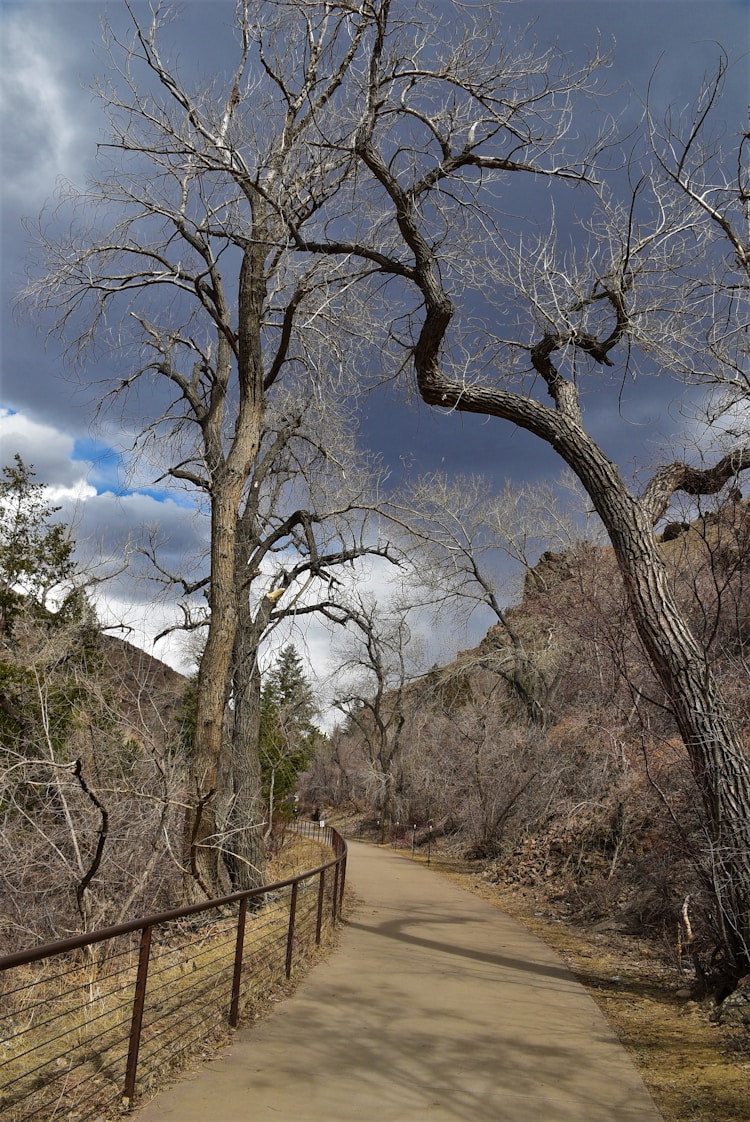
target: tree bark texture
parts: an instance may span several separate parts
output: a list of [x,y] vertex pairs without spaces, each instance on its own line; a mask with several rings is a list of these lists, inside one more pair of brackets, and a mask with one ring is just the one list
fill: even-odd
[[231,791],[228,824],[227,861],[234,890],[256,887],[263,883],[265,868],[265,841],[264,834],[265,802],[262,796],[261,768],[258,748],[260,720],[261,680],[258,658],[259,635],[253,623],[246,593],[239,611],[240,621],[236,637],[233,670],[233,716],[231,746]]
[[232,664],[237,628],[237,566],[236,546],[242,496],[260,444],[264,410],[263,375],[261,356],[261,312],[265,296],[265,280],[262,267],[263,244],[244,249],[238,287],[238,349],[236,363],[239,401],[237,414],[227,452],[224,443],[225,402],[222,389],[229,384],[234,358],[225,339],[220,339],[214,405],[203,422],[203,438],[211,484],[210,613],[207,642],[200,664],[197,691],[197,719],[189,779],[188,806],[185,819],[184,850],[185,887],[188,898],[217,895],[222,891],[226,869],[221,852],[222,843],[217,794],[225,712],[232,684]]
[[[607,530],[624,582],[630,608],[641,643],[664,692],[689,755],[692,771],[703,805],[709,847],[707,877],[716,905],[716,923],[730,972],[737,978],[750,969],[750,761],[711,669],[708,657],[686,624],[675,601],[655,539],[650,508],[629,493],[617,469],[582,428],[576,409],[569,415],[517,394],[501,390],[457,386],[439,373],[433,356],[417,368],[420,390],[425,402],[505,419],[523,427],[551,445],[575,473],[591,499]],[[429,351],[437,336],[433,322]],[[443,324],[446,309],[440,309]]]
[[211,551],[210,620],[206,645],[200,664],[197,687],[197,719],[190,766],[188,804],[185,819],[184,853],[185,887],[188,900],[219,895],[222,886],[221,829],[217,814],[217,801],[225,708],[228,702],[232,654],[237,624],[235,591],[234,544],[236,517],[241,491],[238,479],[214,492],[211,515]]

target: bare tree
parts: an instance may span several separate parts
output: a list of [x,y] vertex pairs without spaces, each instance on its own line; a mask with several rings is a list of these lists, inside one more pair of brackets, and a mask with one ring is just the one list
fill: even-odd
[[237,529],[252,470],[260,452],[268,400],[282,381],[295,381],[300,398],[309,393],[307,356],[325,341],[328,371],[341,368],[357,349],[360,335],[348,335],[341,319],[329,333],[338,288],[347,289],[349,267],[293,245],[288,232],[313,226],[319,234],[351,161],[351,150],[323,139],[346,131],[351,110],[344,86],[370,16],[347,3],[310,4],[295,0],[271,5],[242,0],[237,4],[231,58],[225,76],[206,88],[188,84],[161,48],[166,14],[157,5],[147,26],[124,0],[132,19],[133,37],[123,40],[109,27],[110,74],[99,90],[111,126],[110,139],[98,149],[110,162],[108,173],[84,190],[68,185],[63,200],[74,213],[69,232],[59,240],[40,228],[42,264],[29,288],[29,298],[56,313],[56,326],[79,359],[102,347],[122,372],[104,394],[103,404],[122,403],[149,389],[149,416],[135,426],[137,446],[163,466],[163,477],[207,496],[210,520],[209,621],[197,688],[197,712],[183,855],[188,893],[214,893],[220,885],[220,828],[216,806],[224,715],[230,692],[237,623]]
[[[750,764],[704,650],[689,629],[674,599],[653,532],[675,493],[706,494],[721,490],[750,465],[750,454],[741,431],[731,450],[709,465],[675,462],[660,468],[636,494],[585,425],[581,389],[589,383],[600,393],[610,370],[618,383],[652,371],[728,388],[743,400],[746,391],[748,278],[745,227],[748,194],[743,139],[735,151],[696,152],[715,93],[709,85],[686,131],[670,126],[666,145],[654,137],[661,161],[632,157],[628,179],[597,166],[601,143],[573,154],[572,103],[589,85],[595,65],[574,74],[555,50],[525,54],[453,6],[450,48],[438,31],[427,37],[421,16],[409,24],[388,0],[373,6],[377,30],[369,45],[367,78],[355,144],[361,214],[378,216],[339,251],[374,260],[402,308],[399,336],[413,360],[419,394],[429,406],[495,417],[525,429],[553,447],[582,483],[612,542],[638,633],[684,741],[703,803],[710,843],[706,873],[716,898],[726,970],[736,978],[747,971],[750,953]],[[582,224],[565,237],[544,186],[565,182],[583,186],[576,203]],[[525,211],[533,204],[536,222],[515,220],[507,215],[520,201],[511,184],[523,178]],[[725,169],[739,168],[734,183]]]
[[543,725],[565,665],[560,646],[552,644],[550,633],[525,633],[508,610],[518,578],[518,569],[535,579],[535,565],[544,549],[574,550],[588,530],[585,514],[577,526],[571,510],[563,511],[559,500],[549,486],[510,488],[496,494],[487,480],[480,476],[450,478],[443,472],[421,478],[391,497],[387,508],[390,518],[403,528],[412,547],[413,595],[435,606],[439,616],[444,612],[471,617],[479,609],[494,627],[493,642],[483,644],[478,655],[483,665],[502,678],[520,701],[531,723]]
[[346,718],[346,730],[356,735],[367,762],[367,785],[375,794],[371,799],[376,805],[382,843],[396,815],[400,795],[402,736],[414,695],[409,686],[416,676],[414,641],[408,621],[408,609],[394,600],[388,605],[380,605],[358,591],[345,608],[338,607],[326,610],[326,615],[334,622],[347,628],[348,641],[342,650],[342,661],[336,677],[342,681],[334,698],[334,705]]
[[258,748],[261,692],[260,650],[279,626],[335,609],[345,588],[342,571],[364,555],[389,556],[389,550],[367,516],[378,500],[379,466],[356,450],[351,416],[329,396],[316,395],[305,402],[285,401],[287,408],[275,409],[276,424],[269,415],[244,501],[236,541],[236,579],[238,624],[232,662],[231,744],[229,766],[226,848],[236,887],[251,887],[263,870],[263,822],[270,828],[261,794]]
[[183,683],[180,676],[129,645],[101,634],[90,608],[82,612],[80,596],[53,616],[32,611],[29,604],[15,617],[14,636],[0,660],[0,678],[5,703],[0,724],[0,853],[2,857],[3,939],[49,939],[123,920],[131,915],[134,906],[147,910],[173,903],[175,885],[179,883],[179,820],[185,785],[184,759],[178,748]]
[[[215,845],[235,890],[262,884],[268,823],[261,787],[261,763],[258,753],[261,686],[260,654],[280,625],[298,626],[322,609],[336,606],[347,581],[344,572],[357,559],[371,554],[390,559],[392,554],[376,523],[384,472],[376,460],[357,448],[355,415],[342,397],[347,388],[337,376],[330,384],[310,384],[301,396],[298,382],[267,399],[258,453],[252,466],[238,518],[235,546],[236,571],[237,627],[232,655],[230,703],[225,712],[223,743],[217,776]],[[183,619],[166,630],[205,629],[211,616],[195,595],[210,584],[208,575],[193,579],[167,569],[161,560],[158,539],[143,547],[151,565],[151,579],[159,582],[167,594],[180,593]],[[326,355],[306,363],[319,373],[328,368]]]
[[[649,151],[632,157],[628,177],[604,167],[611,134],[584,144],[573,124],[576,99],[590,98],[601,57],[572,67],[561,52],[504,40],[494,16],[478,18],[458,2],[430,11],[385,0],[364,3],[259,5],[255,21],[248,0],[238,5],[239,60],[224,88],[189,94],[159,52],[158,20],[137,30],[116,84],[104,91],[122,164],[80,200],[100,207],[103,234],[80,226],[60,244],[46,244],[47,266],[35,290],[81,347],[116,323],[114,339],[133,359],[118,388],[122,393],[150,376],[165,389],[165,408],[143,437],[169,433],[175,442],[169,475],[205,491],[211,502],[211,619],[199,683],[199,706],[184,854],[194,883],[208,890],[217,880],[215,790],[236,623],[236,525],[242,497],[259,446],[265,397],[290,365],[302,307],[308,308],[306,327],[321,331],[333,298],[359,270],[363,297],[387,324],[381,361],[413,365],[420,397],[432,407],[492,416],[523,428],[551,446],[579,478],[611,539],[637,631],[687,748],[703,802],[710,842],[708,875],[715,895],[727,968],[735,977],[747,971],[750,949],[750,765],[706,655],[676,605],[653,532],[676,493],[715,494],[750,465],[743,434],[712,463],[668,463],[636,493],[584,424],[581,388],[590,385],[616,402],[618,388],[638,373],[659,372],[727,391],[714,404],[720,411],[745,399],[747,355],[746,138],[733,153],[699,145],[721,82],[709,87],[686,128],[670,122]],[[572,231],[556,217],[554,187],[581,189],[564,201],[581,223]],[[138,65],[154,84],[153,92],[134,81]]]

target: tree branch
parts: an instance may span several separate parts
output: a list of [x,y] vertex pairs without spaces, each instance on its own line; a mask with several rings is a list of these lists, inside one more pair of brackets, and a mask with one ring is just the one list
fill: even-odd
[[750,446],[729,453],[716,464],[708,468],[698,468],[679,462],[668,465],[657,471],[645,488],[641,496],[642,505],[654,524],[663,516],[674,494],[679,491],[689,495],[715,495],[731,480],[750,467]]

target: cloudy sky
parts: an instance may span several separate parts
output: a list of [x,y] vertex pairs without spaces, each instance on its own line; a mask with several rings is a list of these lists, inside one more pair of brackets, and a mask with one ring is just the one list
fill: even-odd
[[[0,390],[0,442],[4,464],[18,451],[77,520],[79,539],[111,557],[114,565],[144,526],[156,527],[174,563],[198,551],[205,527],[183,498],[162,492],[145,470],[135,477],[127,476],[119,450],[127,447],[129,437],[110,420],[108,429],[93,428],[93,394],[73,382],[57,342],[45,340],[43,325],[19,314],[13,305],[33,249],[22,222],[53,206],[56,186],[62,179],[81,184],[96,167],[96,148],[105,124],[90,85],[106,70],[99,22],[104,11],[116,26],[126,18],[119,0],[0,0],[2,167],[2,355]],[[659,105],[686,106],[705,72],[714,68],[721,43],[732,62],[722,108],[730,134],[745,126],[748,96],[749,0],[519,0],[508,7],[506,19],[520,25],[536,19],[536,35],[543,46],[556,40],[572,55],[600,35],[605,46],[613,46],[615,60],[607,78],[612,107],[638,113],[638,100],[656,69],[652,92]],[[523,434],[477,418],[440,415],[414,403],[404,406],[398,388],[384,390],[366,403],[363,430],[370,445],[398,472],[404,457],[420,471],[442,467],[449,472],[484,472],[499,486],[506,480],[553,478],[560,469],[551,452]],[[634,425],[590,403],[594,424],[610,455],[622,465],[651,462],[680,425],[679,409],[668,408],[671,395],[653,384],[628,403]],[[181,14],[172,29],[184,70],[194,66],[206,74],[222,64],[217,26],[232,19],[233,0],[193,0],[178,6]],[[169,615],[169,605],[150,606],[151,588],[122,581],[109,590],[112,612],[128,610],[137,642]],[[154,652],[173,661],[181,658],[178,648],[163,644]]]

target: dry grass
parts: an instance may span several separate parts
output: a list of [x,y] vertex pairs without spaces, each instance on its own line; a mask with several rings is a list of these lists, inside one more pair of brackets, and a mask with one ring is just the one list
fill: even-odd
[[[0,1115],[5,1122],[27,1122],[61,1118],[76,1122],[119,1114],[126,1066],[138,947],[138,934],[96,947],[86,960],[53,959],[0,975],[3,999],[0,1024]],[[154,932],[138,1069],[138,1092],[145,1092],[227,1039],[237,920],[236,909],[197,923],[188,921]],[[288,918],[288,890],[266,896],[262,909],[248,914],[243,960],[243,981],[240,1003],[241,1022],[256,1016],[274,995],[288,988],[285,971]],[[299,886],[293,964],[295,975],[303,973],[314,954],[319,877],[315,877]],[[281,854],[274,858],[268,882],[282,880],[316,866],[331,856],[329,848],[290,834]],[[331,876],[326,878],[327,896],[333,884]]]

